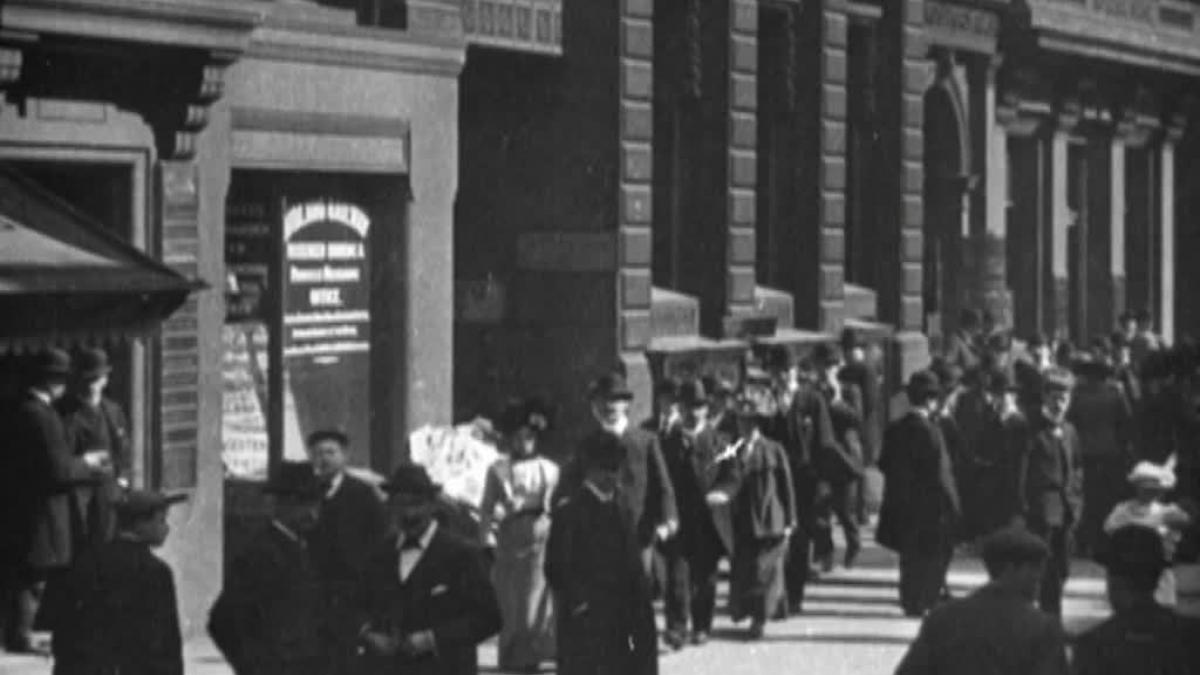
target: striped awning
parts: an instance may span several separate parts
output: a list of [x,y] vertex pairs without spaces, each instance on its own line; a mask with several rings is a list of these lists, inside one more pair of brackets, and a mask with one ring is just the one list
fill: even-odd
[[185,301],[190,293],[204,284],[185,278],[136,249],[8,165],[0,164],[0,318],[0,352],[51,343],[105,341],[150,332]]

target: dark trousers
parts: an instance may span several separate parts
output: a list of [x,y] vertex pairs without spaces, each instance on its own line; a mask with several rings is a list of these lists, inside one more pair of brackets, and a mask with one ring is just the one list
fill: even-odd
[[941,599],[946,582],[946,578],[952,555],[952,548],[948,542],[938,550],[901,552],[899,562],[900,579],[899,584],[900,606],[907,616],[921,616],[934,607]]
[[847,549],[860,549],[860,540],[859,523],[856,512],[856,482],[834,482],[829,485],[829,489],[821,496],[816,505],[817,526],[813,544],[815,555],[819,557],[831,556],[834,552],[833,531],[833,522],[835,518],[842,528],[847,544]]
[[3,645],[9,649],[26,647],[33,631],[35,620],[45,588],[47,573],[41,572],[27,568],[22,569],[11,567],[0,572],[0,600],[0,623],[3,627]]
[[1029,523],[1029,531],[1045,540],[1049,550],[1049,556],[1045,564],[1040,586],[1039,609],[1053,616],[1062,616],[1062,599],[1064,587],[1069,574],[1070,558],[1072,546],[1071,529],[1063,525],[1050,525],[1043,523]]
[[789,607],[793,612],[802,610],[810,568],[814,530],[816,529],[815,504],[817,481],[811,470],[807,468],[794,469],[793,475],[797,515],[799,521],[788,542],[785,563],[785,582]]
[[666,563],[665,615],[668,632],[681,635],[686,632],[690,618],[693,631],[711,632],[716,596],[717,570],[719,558],[714,544],[708,551],[688,551],[678,538],[667,543],[662,549]]

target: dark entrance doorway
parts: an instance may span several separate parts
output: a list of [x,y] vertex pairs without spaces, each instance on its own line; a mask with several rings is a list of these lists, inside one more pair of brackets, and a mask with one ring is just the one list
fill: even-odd
[[926,316],[926,332],[936,341],[943,335],[955,328],[954,321],[963,305],[964,255],[964,194],[970,186],[969,161],[966,153],[964,113],[951,83],[943,81],[931,88],[925,97],[924,142],[924,198],[925,210],[923,288],[923,298]]

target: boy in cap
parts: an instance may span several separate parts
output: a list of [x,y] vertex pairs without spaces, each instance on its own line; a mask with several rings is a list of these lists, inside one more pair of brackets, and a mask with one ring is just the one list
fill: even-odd
[[405,673],[409,675],[473,675],[478,671],[477,645],[500,632],[502,614],[479,547],[441,527],[436,519],[441,491],[421,465],[406,463],[398,466],[384,486],[397,535],[386,539],[373,558],[361,591],[365,615],[360,634],[363,673]]
[[164,543],[170,531],[166,519],[169,506],[182,501],[184,497],[134,489],[115,501],[116,531],[113,540],[85,553],[65,576],[50,585],[42,611],[47,625],[53,632],[54,675],[96,675],[110,673],[137,675],[183,675],[181,638],[173,574],[168,566],[151,552]]
[[307,543],[307,536],[315,524],[322,494],[320,485],[309,463],[285,462],[279,466],[265,488],[271,515],[269,526],[230,566],[221,592],[212,608],[208,628],[213,641],[223,654],[236,675],[262,675],[278,673],[292,675],[324,675],[328,668],[328,636],[324,623],[324,597],[316,568]]
[[1196,673],[1200,665],[1194,643],[1200,629],[1195,621],[1183,618],[1154,601],[1154,594],[1160,578],[1167,565],[1161,537],[1151,529],[1138,526],[1124,526],[1111,535],[1110,546],[1102,561],[1107,571],[1107,592],[1115,615],[1078,637],[1074,647],[1073,673],[1077,675],[1123,675],[1127,673],[1141,673],[1161,675],[1182,675]]
[[998,530],[982,540],[982,554],[990,582],[964,599],[952,601],[933,610],[924,620],[918,635],[896,670],[896,675],[923,675],[929,673],[944,675],[973,675],[980,673],[1011,675],[1065,675],[1067,671],[1065,637],[1059,622],[1032,607],[1049,550],[1039,538],[1020,528]]
[[616,437],[600,439],[580,458],[584,481],[554,511],[549,539],[545,573],[556,597],[558,675],[596,675],[614,673],[633,675],[654,675],[657,671],[657,639],[650,589],[640,562],[640,547],[632,514],[622,505],[620,472],[625,460],[625,448]]
[[910,378],[906,390],[912,410],[905,416],[888,426],[879,466],[885,477],[885,491],[876,538],[879,543],[897,552],[900,557],[900,605],[907,616],[921,616],[934,606],[942,593],[953,550],[954,536],[962,512],[948,447],[938,417],[942,386],[935,374],[927,370],[915,372]]
[[1079,437],[1074,427],[1066,418],[1074,382],[1071,374],[1061,369],[1051,369],[1042,376],[1040,410],[1035,411],[1021,433],[1017,489],[1017,499],[1021,506],[1019,520],[1033,533],[1043,537],[1050,549],[1050,556],[1042,583],[1039,605],[1043,611],[1060,617],[1062,593],[1068,575],[1074,532],[1080,520],[1083,495],[1083,463]]

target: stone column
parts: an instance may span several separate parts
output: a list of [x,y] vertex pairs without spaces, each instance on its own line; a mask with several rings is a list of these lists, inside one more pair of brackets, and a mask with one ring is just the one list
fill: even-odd
[[1001,326],[1012,325],[1012,300],[1007,281],[1006,258],[1008,185],[1008,133],[1004,126],[998,123],[996,111],[996,73],[1000,63],[995,59],[988,59],[976,64],[971,70],[973,96],[972,121],[976,162],[982,174],[983,188],[973,194],[971,238],[971,258],[974,262],[968,295],[971,305],[989,311]]
[[[727,206],[725,315],[735,319],[747,317],[755,312],[756,265],[756,234],[757,136],[728,133],[726,186]],[[728,0],[728,95],[727,129],[754,128],[757,118],[758,0]]]
[[1158,228],[1160,257],[1159,262],[1157,315],[1159,332],[1168,343],[1173,343],[1175,339],[1176,224],[1175,215],[1175,147],[1182,137],[1184,128],[1181,120],[1175,120],[1166,129],[1158,152],[1159,182],[1157,188],[1159,220]]
[[1122,201],[1124,186],[1124,146],[1119,139],[1110,135],[1106,128],[1090,141],[1088,152],[1088,221],[1085,226],[1087,296],[1085,330],[1089,339],[1108,334],[1114,326],[1117,315],[1112,272],[1115,256],[1112,238],[1119,233],[1123,240],[1124,214]]
[[1046,334],[1066,337],[1069,332],[1069,313],[1070,305],[1068,275],[1068,231],[1071,215],[1068,203],[1069,135],[1077,119],[1060,115],[1057,126],[1050,131],[1047,141],[1049,148],[1049,164],[1046,176],[1048,197],[1046,201],[1048,230],[1047,251],[1049,262],[1046,304],[1047,315],[1043,327]]
[[1110,257],[1109,261],[1110,301],[1111,325],[1126,306],[1125,278],[1126,202],[1126,147],[1124,141],[1118,137],[1111,141],[1109,149],[1110,158],[1109,163],[1111,174],[1109,185],[1110,189],[1110,212],[1109,239]]

